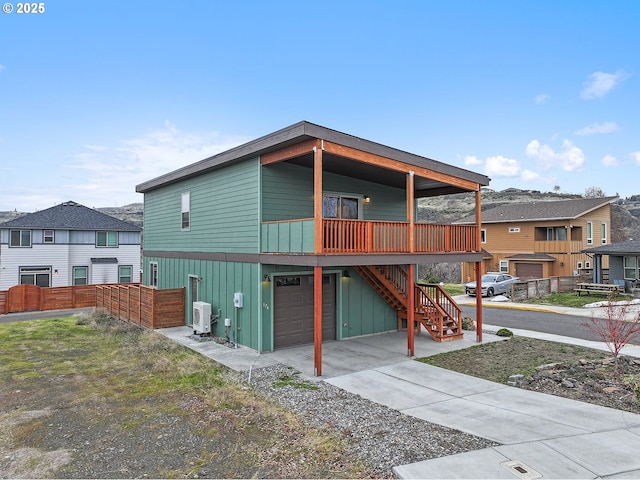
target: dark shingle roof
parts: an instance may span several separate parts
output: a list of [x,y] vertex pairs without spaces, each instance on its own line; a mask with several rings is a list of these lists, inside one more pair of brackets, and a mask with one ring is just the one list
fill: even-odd
[[[482,216],[481,220],[483,224],[490,223],[502,223],[522,221],[535,221],[569,219],[573,219],[577,218],[618,199],[618,197],[603,197],[587,198],[552,201],[544,201],[521,203],[512,203],[498,206],[482,211]],[[475,223],[475,214],[453,222],[457,224]]]
[[640,254],[640,240],[631,240],[629,241],[621,242],[594,247],[587,249],[581,251],[583,252],[592,254],[613,255],[636,255]]
[[68,201],[50,208],[22,216],[4,223],[0,224],[0,228],[21,228],[77,230],[98,230],[121,231],[141,231],[141,228],[137,226],[110,216],[72,201]]

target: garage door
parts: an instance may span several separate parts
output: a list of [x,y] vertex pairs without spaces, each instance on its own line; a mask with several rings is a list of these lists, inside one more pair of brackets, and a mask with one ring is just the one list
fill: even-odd
[[516,271],[516,276],[523,280],[532,279],[538,279],[543,277],[543,265],[539,263],[515,263]]
[[[297,275],[299,276],[274,277],[274,348],[280,348],[313,343],[314,339],[313,316],[314,305],[313,280],[313,275]],[[323,275],[322,340],[336,340],[336,298],[335,275]]]

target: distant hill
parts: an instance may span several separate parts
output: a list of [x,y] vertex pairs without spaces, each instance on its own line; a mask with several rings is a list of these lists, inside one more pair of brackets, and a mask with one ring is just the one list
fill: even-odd
[[[418,221],[447,224],[474,213],[475,205],[475,194],[471,192],[445,196],[419,199]],[[640,194],[621,199],[612,206],[612,243],[633,239],[640,239]],[[482,190],[481,195],[482,206],[483,210],[505,204],[517,202],[546,201],[581,198],[583,195],[535,191],[512,188],[500,191],[496,191],[487,188]],[[134,203],[120,207],[103,207],[96,210],[139,226],[143,226],[143,203]],[[0,224],[25,214],[17,211],[0,211]]]

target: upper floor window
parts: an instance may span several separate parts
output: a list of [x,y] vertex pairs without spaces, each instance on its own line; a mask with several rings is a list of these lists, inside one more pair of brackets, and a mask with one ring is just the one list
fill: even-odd
[[593,243],[593,223],[591,222],[587,222],[586,225],[586,241],[588,245],[594,244]]
[[43,235],[43,242],[46,243],[54,243],[55,239],[55,237],[54,230],[44,230]]
[[519,233],[520,231],[520,227],[510,227],[509,229],[509,233]]
[[323,198],[323,217],[326,218],[349,219],[362,219],[360,203],[360,198],[355,196],[349,196],[337,194],[325,194]]
[[481,239],[481,243],[486,243],[487,241],[487,233],[486,229],[481,229],[480,232]]
[[110,231],[97,231],[96,234],[96,247],[118,247],[118,232]]
[[10,230],[10,242],[9,247],[31,247],[31,230]]
[[185,192],[187,193],[182,193],[181,200],[181,228],[184,230],[188,230],[190,227],[190,192]]
[[563,226],[561,227],[547,227],[546,232],[546,237],[547,241],[567,241],[567,229]]
[[602,223],[601,226],[601,242],[602,244],[606,244],[607,242],[607,225],[606,223]]

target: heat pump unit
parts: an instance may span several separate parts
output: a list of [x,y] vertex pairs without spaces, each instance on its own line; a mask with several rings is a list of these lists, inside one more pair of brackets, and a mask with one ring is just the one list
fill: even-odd
[[211,333],[211,304],[204,302],[198,301],[193,303],[193,329],[195,334]]

